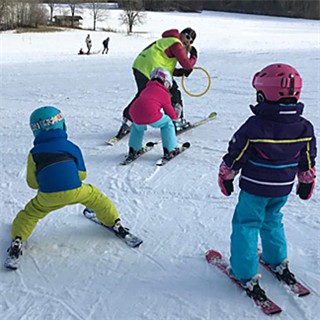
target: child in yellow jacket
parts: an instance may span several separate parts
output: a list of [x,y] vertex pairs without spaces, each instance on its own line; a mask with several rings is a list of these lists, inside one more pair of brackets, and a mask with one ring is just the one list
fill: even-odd
[[27,182],[30,187],[38,190],[37,195],[27,203],[24,209],[19,212],[13,221],[11,231],[12,243],[8,250],[8,256],[5,262],[5,267],[12,269],[17,269],[19,258],[22,253],[22,243],[28,239],[36,226],[37,222],[51,212],[59,209],[65,206],[80,203],[94,211],[98,220],[103,224],[114,228],[115,232],[120,232],[123,238],[127,233],[126,229],[121,226],[119,216],[117,210],[111,200],[102,194],[98,189],[91,185],[82,183],[86,176],[86,169],[83,157],[80,148],[67,139],[66,127],[65,120],[60,110],[51,106],[47,106],[36,109],[30,116],[30,125],[35,137],[34,146],[30,151],[28,156],[27,173]]

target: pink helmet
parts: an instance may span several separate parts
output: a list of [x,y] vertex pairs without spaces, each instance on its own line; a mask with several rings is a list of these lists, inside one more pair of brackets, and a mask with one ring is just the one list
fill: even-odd
[[[270,101],[278,101],[283,98],[294,98],[298,101],[299,100],[302,86],[302,79],[299,74],[297,70],[293,67],[289,65],[281,63],[277,63],[268,66],[263,69],[255,74],[252,81],[252,85],[257,91],[257,98],[258,102],[263,101],[263,99]],[[262,92],[263,98],[261,95]]]

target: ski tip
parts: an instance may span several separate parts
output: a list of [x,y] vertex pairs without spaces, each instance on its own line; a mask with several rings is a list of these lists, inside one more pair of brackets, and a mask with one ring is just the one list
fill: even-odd
[[94,211],[88,208],[85,208],[83,211],[83,215],[88,218],[90,219],[91,218],[94,216],[95,216],[95,215]]
[[152,147],[158,143],[151,141],[150,141],[146,143],[147,148],[148,147]]
[[217,117],[218,113],[217,115],[217,112],[211,112],[208,117],[208,118],[212,118]]
[[5,270],[10,271],[15,271],[19,268],[18,267],[8,266],[9,265],[4,265]]
[[213,250],[210,250],[206,252],[206,259],[208,263],[209,261],[209,264],[212,260],[216,259],[214,260],[222,259],[222,255],[217,251]]
[[183,148],[189,148],[191,145],[191,143],[189,142],[184,142],[182,145]]
[[142,241],[138,243],[133,246],[133,248],[138,248],[142,245],[143,241]]
[[298,297],[303,297],[308,295],[312,292],[311,291],[305,288],[302,292],[298,293]]

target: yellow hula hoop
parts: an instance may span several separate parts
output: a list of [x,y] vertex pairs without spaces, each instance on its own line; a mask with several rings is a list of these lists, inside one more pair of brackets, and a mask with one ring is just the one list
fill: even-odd
[[204,68],[200,67],[193,67],[194,70],[199,70],[203,71],[206,75],[208,80],[208,83],[206,88],[202,93],[194,94],[189,92],[186,88],[184,84],[184,82],[185,76],[182,77],[181,81],[181,85],[183,89],[186,94],[192,97],[200,97],[207,93],[210,88],[211,84],[211,80],[210,75]]

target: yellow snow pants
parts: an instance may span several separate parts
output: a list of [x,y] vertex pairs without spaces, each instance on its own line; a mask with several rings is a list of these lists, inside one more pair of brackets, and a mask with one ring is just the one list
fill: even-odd
[[82,184],[80,188],[65,191],[50,193],[44,193],[40,192],[32,199],[28,202],[24,209],[18,213],[13,222],[11,230],[11,234],[12,240],[20,236],[23,242],[27,240],[36,226],[37,222],[51,212],[59,209],[65,206],[79,203],[95,211],[96,215],[100,222],[108,226],[113,226],[116,220],[119,218],[118,213],[116,208],[110,199],[102,194],[97,188],[89,184]]

